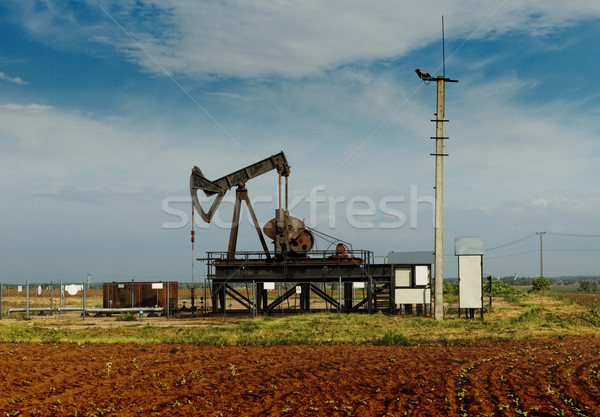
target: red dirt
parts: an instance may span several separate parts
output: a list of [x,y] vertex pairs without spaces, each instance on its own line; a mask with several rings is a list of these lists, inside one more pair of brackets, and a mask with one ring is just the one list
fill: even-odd
[[119,415],[241,416],[245,415],[370,416],[396,415],[437,416],[507,416],[600,415],[600,338],[581,338],[549,339],[463,347],[429,346],[392,347],[366,346],[306,346],[226,347],[157,345],[63,344],[56,345],[0,344],[0,409],[4,415],[51,415],[64,416]]
[[560,296],[568,299],[578,304],[589,307],[600,307],[600,293],[584,293],[565,292],[556,294]]

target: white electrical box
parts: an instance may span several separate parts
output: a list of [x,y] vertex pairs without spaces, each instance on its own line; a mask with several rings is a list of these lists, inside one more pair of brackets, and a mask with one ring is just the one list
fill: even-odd
[[458,260],[459,268],[459,308],[483,308],[482,293],[482,255],[461,255]]
[[430,267],[426,266],[417,265],[416,267],[415,265],[415,285],[418,286],[425,286],[429,284],[429,268]]
[[399,268],[395,268],[395,287],[412,287],[412,268],[403,268],[397,267]]
[[431,290],[428,288],[397,288],[395,291],[395,304],[431,304]]

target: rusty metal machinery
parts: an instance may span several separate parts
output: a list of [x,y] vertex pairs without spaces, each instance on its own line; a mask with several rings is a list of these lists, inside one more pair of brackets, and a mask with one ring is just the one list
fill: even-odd
[[[193,203],[195,208],[205,222],[209,223],[214,215],[227,191],[237,186],[233,217],[228,250],[228,259],[232,260],[235,256],[241,207],[241,202],[245,201],[249,211],[267,259],[272,259],[260,228],[245,187],[246,181],[276,169],[279,177],[279,206],[276,210],[275,217],[264,226],[264,234],[273,240],[275,248],[274,252],[276,257],[280,258],[288,256],[299,257],[306,256],[314,244],[314,236],[305,226],[303,221],[290,215],[288,209],[288,179],[290,172],[290,167],[283,152],[281,152],[213,181],[206,179],[201,169],[196,166],[192,169],[190,180],[190,191]],[[208,197],[217,195],[207,213],[202,207],[198,197],[198,191],[202,191]],[[282,178],[285,178],[285,208],[282,207]]]
[[[280,176],[289,177],[290,168],[283,152],[277,154],[218,179],[214,181],[207,180],[199,167],[195,166],[192,170],[190,181],[190,191],[194,206],[205,222],[209,223],[221,202],[226,192],[235,186],[243,188],[248,180],[273,170],[277,170]],[[202,190],[206,196],[218,195],[207,214],[200,204],[197,194],[197,190]]]
[[[300,297],[300,311],[312,311],[311,295],[315,295],[336,311],[395,311],[395,266],[387,264],[374,264],[372,251],[356,250],[349,243],[309,227],[300,219],[290,215],[288,208],[288,181],[290,167],[283,152],[281,152],[213,181],[208,180],[198,166],[193,168],[190,179],[190,191],[194,207],[204,221],[209,224],[228,190],[236,187],[236,196],[227,252],[207,252],[207,258],[198,260],[207,261],[207,278],[212,286],[210,293],[213,313],[225,313],[227,306],[231,306],[226,300],[233,300],[246,311],[269,313],[281,307],[292,298]],[[260,227],[249,198],[246,184],[249,180],[275,170],[278,175],[278,204],[275,210],[275,217]],[[263,252],[236,252],[238,230],[242,201],[246,203],[262,247]],[[202,209],[198,194],[201,190],[207,197],[216,196],[208,212]],[[316,237],[327,242],[329,246],[326,250],[314,251]],[[276,284],[285,289],[275,297],[268,295],[267,283],[270,289]],[[363,296],[356,301],[353,296],[355,283],[364,289]],[[272,240],[274,247],[271,252],[267,246],[264,235]],[[337,289],[337,298],[333,292],[334,284]],[[330,294],[326,289],[326,285],[332,290]],[[245,286],[246,292],[239,290]],[[250,296],[249,286],[253,290]]]
[[314,236],[310,230],[305,225],[303,221],[297,218],[290,216],[287,210],[282,212],[278,209],[276,213],[277,217],[270,220],[263,228],[264,233],[275,242],[276,253],[283,254],[284,252],[291,256],[305,256],[312,248],[314,244]]

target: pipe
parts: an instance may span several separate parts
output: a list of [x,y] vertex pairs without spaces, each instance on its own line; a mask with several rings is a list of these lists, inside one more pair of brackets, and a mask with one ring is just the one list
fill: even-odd
[[[142,311],[147,312],[162,312],[165,308],[147,307],[121,308],[105,308],[89,307],[85,307],[85,313],[117,313],[138,312]],[[38,308],[29,308],[29,311],[39,312],[40,311],[61,311],[56,308],[51,309],[47,307],[40,307]],[[7,311],[7,316],[12,313],[25,312],[28,310],[25,308],[12,308]],[[60,309],[63,311],[83,311],[84,307],[67,307]]]
[[288,176],[286,176],[285,179],[285,210],[288,211]]
[[282,187],[281,176],[281,172],[279,172],[278,179],[279,180],[278,183],[278,208],[281,209],[282,207]]

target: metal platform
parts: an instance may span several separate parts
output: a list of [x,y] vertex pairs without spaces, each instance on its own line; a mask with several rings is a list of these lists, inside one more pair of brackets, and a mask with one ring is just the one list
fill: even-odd
[[[400,308],[395,301],[396,292],[395,271],[398,265],[373,263],[373,254],[369,251],[359,250],[350,252],[347,256],[341,256],[335,251],[312,251],[308,257],[269,258],[262,252],[236,252],[232,259],[227,252],[208,252],[206,258],[208,270],[207,277],[212,286],[211,296],[213,313],[225,313],[232,310],[231,306],[233,300],[237,309],[258,314],[267,314],[286,309],[284,305],[286,300],[290,311],[289,298],[299,299],[299,305],[295,304],[293,311],[308,312],[318,310],[325,310],[343,312],[356,312],[361,311],[371,313],[378,311],[394,313]],[[321,301],[319,306],[314,303],[315,297]],[[423,307],[416,310],[426,313],[427,309]],[[403,265],[402,268],[413,268],[413,265]],[[227,300],[230,306],[228,311]]]

